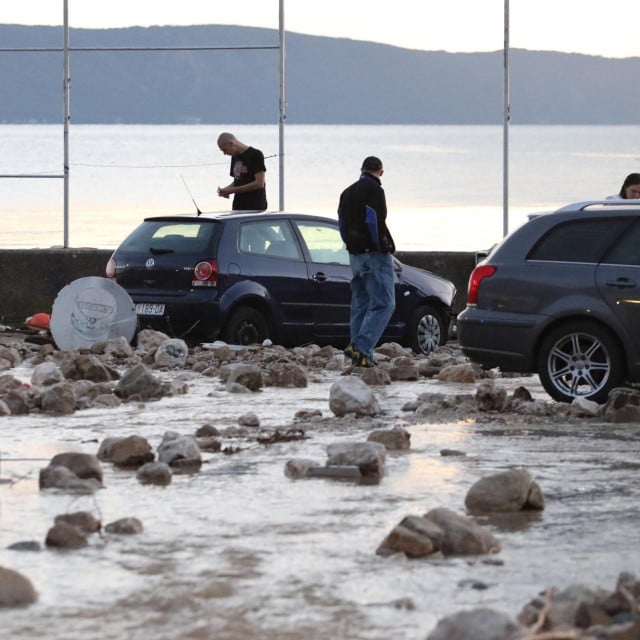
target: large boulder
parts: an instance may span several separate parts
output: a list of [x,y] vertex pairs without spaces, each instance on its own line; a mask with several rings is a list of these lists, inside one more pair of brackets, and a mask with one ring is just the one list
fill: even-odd
[[488,608],[480,608],[456,613],[439,620],[435,628],[428,636],[426,640],[512,640],[525,630],[505,614]]
[[342,417],[348,414],[352,413],[358,416],[374,416],[380,411],[380,407],[371,388],[359,378],[355,376],[346,376],[333,383],[330,389],[329,405],[332,412],[338,417]]
[[45,389],[39,397],[38,401],[43,412],[54,415],[67,415],[71,414],[75,411],[76,403],[76,397],[74,392],[73,385],[69,382],[61,382],[45,388]]
[[101,460],[109,461],[117,466],[128,468],[136,468],[148,462],[154,461],[154,454],[150,444],[145,438],[135,435],[118,438],[106,438],[101,444],[97,456]]
[[401,552],[411,558],[423,557],[439,551],[444,555],[478,555],[498,552],[501,546],[488,529],[482,527],[473,521],[444,508],[436,508],[421,516],[407,516],[391,531],[379,546],[376,553],[383,556]]
[[528,471],[524,469],[514,469],[484,477],[477,481],[468,491],[465,500],[465,504],[468,510],[473,513],[492,512],[511,512],[529,509],[538,510],[544,509],[544,499],[540,487],[532,478]]
[[384,473],[386,454],[386,449],[384,445],[374,442],[362,442],[350,443],[340,442],[328,445],[327,450],[328,458],[326,464],[327,467],[338,466],[352,466],[358,468],[363,478],[380,479]]
[[37,386],[49,386],[64,381],[64,376],[60,368],[55,362],[49,361],[45,361],[35,366],[31,376],[31,384]]
[[188,346],[184,340],[177,338],[172,338],[161,343],[157,348],[154,355],[154,366],[161,368],[177,368],[185,365],[189,352]]
[[126,371],[116,386],[115,392],[120,398],[125,399],[135,396],[145,400],[161,397],[165,391],[165,387],[159,378],[154,375],[145,364],[140,363]]
[[27,606],[34,603],[37,599],[37,593],[29,579],[16,571],[5,567],[0,567],[0,608],[9,607],[20,607]]

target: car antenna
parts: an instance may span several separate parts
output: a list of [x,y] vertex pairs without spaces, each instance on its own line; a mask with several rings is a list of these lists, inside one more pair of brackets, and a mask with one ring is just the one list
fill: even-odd
[[197,214],[199,217],[202,213],[202,212],[199,208],[189,188],[182,174],[180,174],[180,176],[183,182],[185,187],[189,194],[195,207],[196,207]]

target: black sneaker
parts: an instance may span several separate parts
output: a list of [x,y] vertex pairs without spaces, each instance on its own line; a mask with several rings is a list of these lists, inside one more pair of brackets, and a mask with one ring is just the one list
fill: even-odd
[[364,355],[360,353],[357,353],[357,356],[354,356],[352,361],[353,361],[354,366],[366,368],[371,368],[376,366],[374,361],[368,358]]
[[344,356],[352,360],[354,360],[359,354],[358,350],[354,347],[354,345],[350,343],[346,347],[343,352]]

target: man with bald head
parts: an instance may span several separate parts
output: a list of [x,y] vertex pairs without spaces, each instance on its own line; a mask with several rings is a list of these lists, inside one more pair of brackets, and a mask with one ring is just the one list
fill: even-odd
[[233,178],[232,182],[224,187],[218,187],[218,195],[225,198],[233,195],[232,210],[240,210],[263,211],[267,209],[266,188],[266,182],[265,178],[266,170],[263,153],[259,150],[240,142],[233,134],[226,132],[219,135],[217,142],[219,149],[226,155],[231,156],[231,163],[230,174]]

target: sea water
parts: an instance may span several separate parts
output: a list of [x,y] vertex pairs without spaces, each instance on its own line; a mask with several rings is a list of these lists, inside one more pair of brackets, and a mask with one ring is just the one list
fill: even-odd
[[[194,201],[202,211],[229,210],[230,202],[215,195],[217,186],[230,183],[229,160],[216,147],[218,133],[229,129],[241,140],[262,150],[266,157],[269,209],[278,210],[282,199],[285,210],[335,216],[339,192],[358,177],[361,160],[368,155],[381,156],[385,169],[383,180],[389,211],[389,224],[399,249],[407,251],[472,251],[486,249],[525,221],[528,213],[558,208],[571,202],[603,198],[618,191],[625,175],[639,169],[640,154],[636,147],[640,126],[555,126],[511,125],[507,136],[508,162],[503,166],[505,135],[502,126],[350,125],[285,125],[281,163],[278,125],[71,125],[69,132],[69,210],[66,226],[70,247],[114,248],[145,216],[195,212]],[[0,247],[23,248],[61,246],[64,241],[63,179],[38,177],[63,174],[63,127],[59,125],[0,125],[0,175],[29,174],[33,178],[0,178]],[[505,217],[505,176],[507,193]]]

